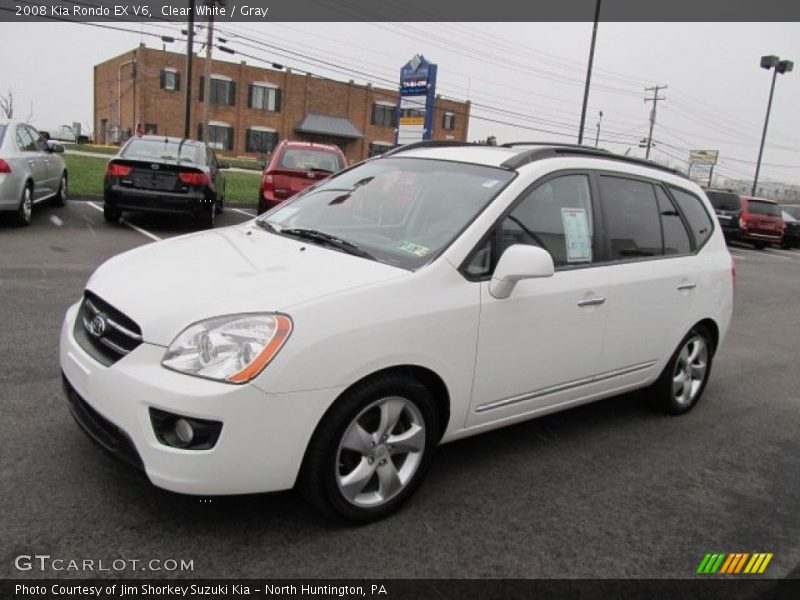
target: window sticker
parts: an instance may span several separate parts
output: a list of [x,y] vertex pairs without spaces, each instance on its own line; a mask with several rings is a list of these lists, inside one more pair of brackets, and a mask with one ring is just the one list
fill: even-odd
[[406,241],[401,243],[398,249],[409,253],[419,257],[424,257],[430,250],[429,248],[421,245]]
[[564,228],[568,263],[591,262],[592,258],[591,238],[588,223],[587,212],[585,208],[562,208],[561,211]]

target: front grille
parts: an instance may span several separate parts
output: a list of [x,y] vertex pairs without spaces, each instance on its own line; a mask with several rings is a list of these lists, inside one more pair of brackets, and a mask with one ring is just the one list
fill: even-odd
[[70,413],[87,436],[104,449],[124,462],[140,470],[144,470],[143,463],[133,443],[126,433],[102,416],[87,403],[82,398],[62,373],[63,386],[69,405]]
[[131,319],[87,289],[80,307],[73,331],[75,337],[80,346],[96,360],[106,366],[112,365],[140,345],[142,341],[142,333],[140,327]]

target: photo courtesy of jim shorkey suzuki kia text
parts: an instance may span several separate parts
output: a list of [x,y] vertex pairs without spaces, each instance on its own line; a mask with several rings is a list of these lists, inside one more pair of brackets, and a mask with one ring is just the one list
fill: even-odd
[[15,594],[21,597],[26,597],[42,595],[111,598],[134,598],[147,597],[192,598],[207,596],[214,597],[250,597],[251,595],[284,597],[289,596],[364,597],[368,595],[373,598],[389,598],[390,592],[386,585],[380,584],[358,585],[264,584],[258,586],[242,584],[213,584],[209,585],[191,584],[134,584],[126,583],[110,584],[74,585],[58,583],[57,584],[37,585],[15,584]]

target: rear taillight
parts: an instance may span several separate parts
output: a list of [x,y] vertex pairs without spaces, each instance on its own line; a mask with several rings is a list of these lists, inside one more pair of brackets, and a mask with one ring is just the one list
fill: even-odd
[[739,218],[739,227],[742,229],[747,229],[748,223],[744,216],[743,216]]
[[0,173],[11,173],[11,169],[9,164],[4,160],[0,158]]
[[261,185],[262,196],[266,194],[274,194],[274,180],[273,175],[269,174],[264,174],[262,178],[262,187]]
[[181,182],[189,185],[202,186],[208,185],[210,181],[208,174],[197,172],[180,172],[178,175]]
[[107,167],[106,174],[107,176],[116,177],[122,177],[130,175],[132,171],[131,167],[114,163],[109,163]]

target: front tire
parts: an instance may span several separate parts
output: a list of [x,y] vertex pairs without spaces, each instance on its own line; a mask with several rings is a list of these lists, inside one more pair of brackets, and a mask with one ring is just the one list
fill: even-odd
[[66,172],[62,174],[62,175],[59,187],[55,195],[52,200],[52,205],[62,207],[66,205],[68,194],[68,180]]
[[650,401],[654,408],[666,414],[673,415],[685,414],[691,410],[701,398],[711,372],[714,351],[713,340],[707,328],[701,325],[695,325],[683,339],[665,367],[661,375],[648,391]]
[[370,380],[350,390],[338,400],[321,421],[308,447],[301,472],[298,486],[308,502],[325,513],[353,522],[365,523],[383,518],[397,509],[414,493],[427,472],[439,435],[439,415],[429,390],[412,378],[394,375],[387,375]]

